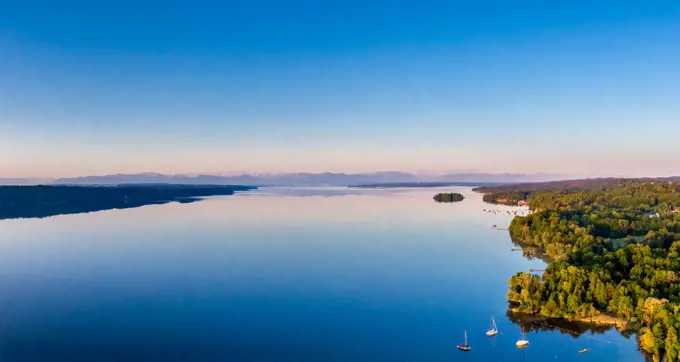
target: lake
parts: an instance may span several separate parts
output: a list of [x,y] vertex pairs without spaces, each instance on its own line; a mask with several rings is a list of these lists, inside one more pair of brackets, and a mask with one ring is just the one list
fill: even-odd
[[[468,361],[643,361],[634,337],[626,338],[614,330],[599,332],[587,331],[577,339],[563,329],[540,326],[525,334],[531,345],[523,350],[514,346],[522,331],[507,315],[507,279],[516,272],[545,266],[539,259],[527,260],[514,248],[506,231],[492,229],[490,225],[508,226],[513,208],[486,204],[467,187],[422,189],[269,188],[187,204],[176,203],[47,218],[0,221],[0,361]],[[462,203],[436,204],[431,197],[440,191],[459,192],[467,197]],[[494,316],[501,334],[492,338],[484,336]],[[466,353],[455,349],[462,341],[466,329],[472,350]],[[592,349],[588,354],[578,354],[580,348]]]

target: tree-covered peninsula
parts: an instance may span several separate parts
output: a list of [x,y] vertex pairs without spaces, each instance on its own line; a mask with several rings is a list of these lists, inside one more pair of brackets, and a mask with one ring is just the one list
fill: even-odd
[[64,214],[72,214],[114,209],[132,208],[152,204],[159,204],[171,202],[181,202],[185,203],[196,201],[203,197],[221,195],[233,195],[235,191],[244,191],[254,189],[254,187],[244,186],[181,185],[159,184],[146,184],[142,185],[77,186],[0,186],[0,219],[27,218],[38,218]]
[[464,196],[462,194],[458,193],[439,193],[435,195],[434,196],[433,198],[436,202],[441,203],[448,203],[459,202],[464,200]]
[[571,190],[540,190],[530,191],[527,198],[530,207],[534,212],[526,216],[514,218],[509,227],[509,231],[514,241],[526,246],[544,250],[551,260],[541,276],[527,273],[518,273],[509,280],[508,299],[517,306],[516,311],[550,317],[615,324],[619,327],[638,330],[640,348],[651,355],[655,361],[680,361],[680,342],[677,337],[680,326],[680,183],[664,180],[618,180],[614,183]]

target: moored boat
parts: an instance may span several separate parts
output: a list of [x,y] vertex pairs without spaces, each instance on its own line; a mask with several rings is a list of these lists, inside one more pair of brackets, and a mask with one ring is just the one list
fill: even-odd
[[522,334],[520,339],[516,342],[516,346],[519,347],[524,347],[528,346],[529,342],[529,341],[525,339],[523,328],[522,329]]
[[495,336],[498,334],[498,330],[495,321],[495,320],[492,316],[492,329],[488,330],[486,333],[486,335],[490,337]]
[[470,351],[471,348],[470,347],[468,344],[466,331],[464,331],[464,344],[460,345],[456,345],[459,350],[466,351],[464,352]]

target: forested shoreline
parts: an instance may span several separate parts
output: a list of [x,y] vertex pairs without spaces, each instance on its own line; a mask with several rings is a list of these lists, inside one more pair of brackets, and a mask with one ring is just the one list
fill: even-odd
[[528,273],[518,273],[509,280],[508,299],[517,305],[516,311],[548,317],[575,320],[597,320],[607,317],[609,321],[626,321],[627,327],[637,330],[640,348],[651,355],[655,361],[679,361],[680,345],[677,334],[680,327],[680,201],[680,183],[662,180],[619,180],[604,184],[569,190],[533,190],[526,197],[533,212],[526,216],[513,218],[508,230],[514,241],[524,246],[542,250],[551,260],[541,276]]

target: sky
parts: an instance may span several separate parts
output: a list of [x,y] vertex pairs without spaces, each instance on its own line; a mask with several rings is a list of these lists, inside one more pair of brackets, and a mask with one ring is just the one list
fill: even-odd
[[392,170],[427,172],[470,170],[493,172],[652,176],[680,175],[680,1],[586,0],[490,0],[468,1],[275,0],[173,1],[0,0],[0,177],[66,177],[112,173],[289,172],[366,172]]

